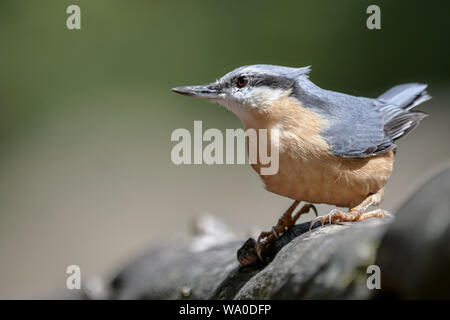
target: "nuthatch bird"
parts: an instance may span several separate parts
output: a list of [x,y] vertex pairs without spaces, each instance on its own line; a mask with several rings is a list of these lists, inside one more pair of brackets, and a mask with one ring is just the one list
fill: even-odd
[[[383,188],[392,172],[396,146],[395,141],[409,133],[426,117],[425,113],[410,110],[431,98],[425,90],[428,85],[412,83],[395,86],[375,99],[348,95],[319,88],[308,79],[310,67],[294,68],[270,65],[253,65],[237,68],[209,85],[177,87],[172,89],[176,93],[217,102],[234,113],[242,122],[246,129],[279,129],[279,171],[273,175],[260,175],[267,189],[272,192],[295,200],[294,204],[285,212],[271,232],[262,232],[258,239],[257,250],[259,258],[265,246],[294,224],[300,215],[309,211],[313,205],[307,203],[296,215],[291,216],[299,202],[322,203],[349,208],[348,213],[335,209],[325,216],[319,216],[312,221],[311,226],[318,221],[327,222],[359,221],[374,217],[384,218],[387,214],[381,209],[366,211],[369,207],[380,203],[383,196]],[[259,173],[260,163],[251,165]],[[241,264],[252,263],[241,258]]]

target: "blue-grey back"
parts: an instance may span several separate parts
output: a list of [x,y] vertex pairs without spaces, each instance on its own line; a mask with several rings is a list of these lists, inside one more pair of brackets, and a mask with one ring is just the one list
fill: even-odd
[[[310,108],[326,119],[329,125],[322,132],[323,137],[330,145],[335,155],[345,157],[364,157],[384,153],[396,147],[394,141],[414,128],[424,116],[424,113],[408,112],[406,106],[394,105],[389,99],[381,100],[354,96],[322,89],[314,84],[306,77],[299,77],[294,87],[292,95],[298,99],[304,107]],[[404,92],[399,90],[403,100],[414,103],[415,97],[406,98]],[[398,94],[390,98],[399,100]],[[417,95],[417,91],[411,90],[411,84],[408,89]],[[421,100],[427,101],[422,96]],[[424,86],[420,92],[424,92]]]

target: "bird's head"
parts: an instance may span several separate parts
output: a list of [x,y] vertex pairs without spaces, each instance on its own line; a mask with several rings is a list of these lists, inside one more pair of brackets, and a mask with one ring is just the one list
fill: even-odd
[[297,83],[302,79],[306,79],[310,68],[309,67],[299,68],[294,68],[270,65],[251,65],[238,68],[230,72],[214,82],[206,85],[177,87],[171,91],[184,95],[208,100],[219,103],[237,115],[242,120],[257,111],[270,109],[271,104],[278,99],[292,90]]

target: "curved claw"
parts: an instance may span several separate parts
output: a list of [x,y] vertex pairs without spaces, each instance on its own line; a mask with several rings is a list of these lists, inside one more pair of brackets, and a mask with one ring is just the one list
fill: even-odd
[[332,209],[327,215],[323,216],[318,216],[312,220],[310,225],[309,230],[312,230],[312,228],[315,224],[316,222],[320,221],[322,225],[323,226],[327,219],[328,217],[329,224],[332,224],[333,222],[333,216],[340,211],[336,209]]
[[274,226],[273,228],[272,226],[272,234],[274,235],[275,239],[279,239],[279,235],[277,233]]
[[313,210],[315,214],[316,217],[318,217],[318,212],[316,206],[314,204],[310,204],[310,207],[309,208]]
[[328,216],[329,220],[329,223],[332,224],[332,219],[334,214],[338,213],[340,211],[337,209],[332,209],[327,216]]
[[263,262],[264,260],[262,256],[262,249],[258,248],[257,249],[256,251],[259,261]]
[[324,216],[318,216],[312,220],[310,225],[309,230],[312,230],[312,228],[317,222],[321,222],[322,226],[324,224],[323,217]]
[[394,216],[394,215],[388,211],[384,210],[383,211],[384,215],[389,218],[392,218],[393,220]]

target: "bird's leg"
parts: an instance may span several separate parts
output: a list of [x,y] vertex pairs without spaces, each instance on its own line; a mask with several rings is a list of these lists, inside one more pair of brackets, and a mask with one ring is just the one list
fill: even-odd
[[302,214],[308,213],[311,208],[315,211],[317,217],[317,211],[314,205],[310,204],[305,204],[293,217],[292,214],[300,202],[301,201],[296,200],[286,211],[279,219],[276,225],[273,227],[271,232],[262,232],[258,238],[256,248],[257,254],[261,261],[263,260],[261,254],[265,247],[270,243],[276,239],[288,228],[294,225],[298,219]]
[[358,205],[351,209],[347,212],[343,212],[337,209],[333,209],[328,215],[324,216],[320,216],[316,218],[311,221],[310,230],[316,222],[321,222],[322,226],[325,222],[333,223],[338,222],[349,222],[362,221],[374,217],[383,218],[387,216],[384,210],[380,209],[375,210],[368,212],[365,211],[371,206],[378,205],[382,200],[384,192],[382,188],[378,192],[373,194],[369,196],[362,202]]

